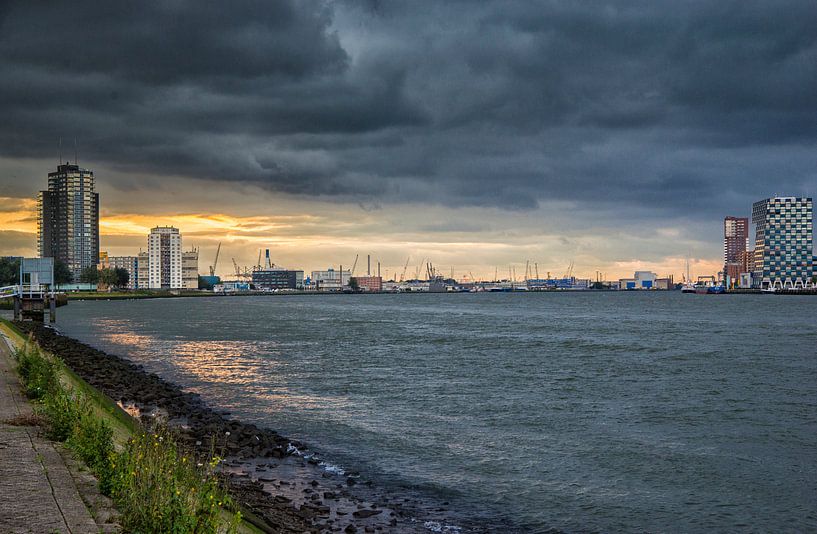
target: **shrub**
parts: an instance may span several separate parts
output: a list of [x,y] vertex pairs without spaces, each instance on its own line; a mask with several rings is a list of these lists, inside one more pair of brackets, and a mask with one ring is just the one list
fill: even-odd
[[114,432],[105,421],[96,417],[91,409],[81,411],[68,441],[69,447],[75,451],[80,458],[98,477],[100,491],[104,494],[109,494],[112,480],[112,467],[115,454],[112,437]]
[[58,388],[58,379],[54,362],[44,357],[37,350],[27,347],[16,351],[15,358],[17,361],[17,370],[23,384],[26,396],[32,399],[41,399],[49,392]]
[[59,387],[50,391],[41,399],[42,403],[38,406],[37,411],[46,421],[46,436],[56,441],[66,441],[72,434],[79,420],[81,413],[88,410],[86,403],[83,399],[75,398],[72,391]]

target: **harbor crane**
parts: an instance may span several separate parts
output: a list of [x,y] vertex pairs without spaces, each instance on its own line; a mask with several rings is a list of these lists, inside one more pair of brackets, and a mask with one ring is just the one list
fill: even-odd
[[262,251],[263,250],[259,249],[258,260],[257,259],[256,269],[260,271],[262,269],[261,264],[261,259]]
[[352,267],[350,273],[350,277],[354,277],[354,274],[358,260],[359,256],[357,253]]
[[241,270],[236,261],[234,258],[231,258],[234,266],[235,272],[237,278],[240,279],[242,276]]
[[410,255],[407,259],[399,281],[402,282],[406,279],[405,278],[407,270],[410,260]]
[[217,250],[214,261],[212,266],[209,267],[210,276],[214,278],[217,265],[219,255],[220,251],[221,243],[220,241],[218,244]]
[[421,268],[425,262],[425,258],[422,258],[415,271],[415,275],[414,280],[419,280]]
[[574,260],[571,260],[566,273],[564,276],[565,279],[571,278],[573,274],[574,264]]

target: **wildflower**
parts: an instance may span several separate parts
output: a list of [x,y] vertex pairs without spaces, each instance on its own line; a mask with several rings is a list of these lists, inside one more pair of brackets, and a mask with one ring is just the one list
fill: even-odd
[[232,434],[228,431],[226,431],[225,434],[226,436],[230,436]]

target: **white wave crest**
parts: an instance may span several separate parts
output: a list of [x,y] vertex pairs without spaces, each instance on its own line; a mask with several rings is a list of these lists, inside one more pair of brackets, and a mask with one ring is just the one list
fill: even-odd
[[424,527],[430,531],[435,533],[452,534],[457,534],[461,532],[462,528],[457,526],[451,525],[443,525],[442,523],[435,521],[424,521]]

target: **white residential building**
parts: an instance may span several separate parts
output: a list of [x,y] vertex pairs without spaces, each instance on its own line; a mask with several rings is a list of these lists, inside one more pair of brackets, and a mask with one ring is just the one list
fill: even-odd
[[182,238],[177,227],[154,227],[148,237],[148,288],[153,289],[183,289],[182,262]]

